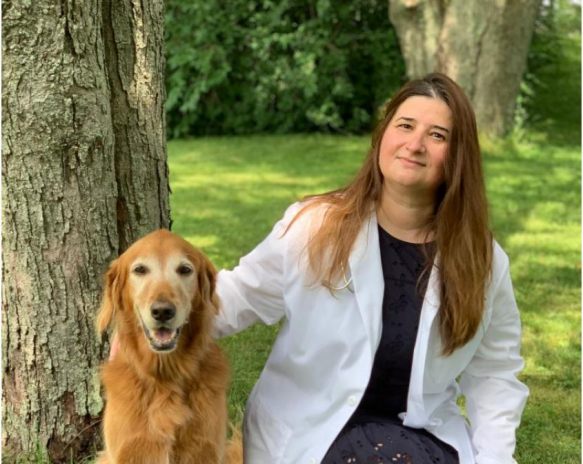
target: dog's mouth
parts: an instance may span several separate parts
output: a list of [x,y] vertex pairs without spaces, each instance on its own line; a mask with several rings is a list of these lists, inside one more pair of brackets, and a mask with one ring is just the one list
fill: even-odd
[[149,329],[144,326],[144,331],[152,349],[157,352],[168,352],[173,350],[176,346],[179,334],[180,334],[180,328],[172,329],[164,327],[152,329]]

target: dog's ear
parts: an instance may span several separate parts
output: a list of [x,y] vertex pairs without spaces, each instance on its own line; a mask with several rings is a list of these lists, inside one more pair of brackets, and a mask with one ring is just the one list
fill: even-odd
[[104,289],[101,307],[96,319],[96,328],[99,334],[102,334],[111,324],[116,312],[121,309],[122,299],[122,293],[124,276],[122,274],[122,267],[120,257],[111,263],[109,270],[104,277]]
[[215,294],[216,286],[216,280],[217,272],[214,266],[208,258],[204,254],[200,253],[199,260],[201,264],[198,269],[198,282],[199,290],[203,305],[213,307],[218,314],[218,299]]

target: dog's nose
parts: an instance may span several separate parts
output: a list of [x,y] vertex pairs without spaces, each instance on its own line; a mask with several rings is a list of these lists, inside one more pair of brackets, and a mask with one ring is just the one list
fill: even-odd
[[151,314],[154,319],[159,322],[166,322],[170,320],[174,317],[176,313],[176,309],[175,305],[169,302],[165,301],[161,301],[157,302],[154,302],[151,307]]

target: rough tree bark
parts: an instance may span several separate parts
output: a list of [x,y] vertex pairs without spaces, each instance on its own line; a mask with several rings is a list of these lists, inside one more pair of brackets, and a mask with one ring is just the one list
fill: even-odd
[[479,127],[482,131],[501,136],[512,127],[516,101],[525,69],[528,51],[541,0],[507,0],[485,1],[450,0],[389,0],[389,17],[396,30],[405,60],[409,77],[414,78],[435,71],[442,72],[450,76],[462,86],[471,100],[476,113]]
[[163,2],[156,0],[98,1],[80,2],[69,0],[9,0],[3,4],[3,151],[2,164],[3,240],[2,330],[3,370],[3,449],[6,457],[46,448],[55,463],[92,451],[99,434],[98,420],[103,406],[96,369],[105,355],[94,331],[94,317],[100,303],[101,277],[109,262],[140,236],[159,227],[170,227],[168,172],[165,149]]

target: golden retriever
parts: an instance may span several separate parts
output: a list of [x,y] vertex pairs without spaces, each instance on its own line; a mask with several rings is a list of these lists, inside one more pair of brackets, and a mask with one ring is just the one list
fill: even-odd
[[226,443],[228,417],[226,399],[229,376],[227,360],[211,336],[214,316],[218,310],[218,300],[215,294],[216,271],[208,258],[182,238],[166,230],[158,230],[139,240],[113,262],[106,275],[103,303],[97,318],[97,329],[101,334],[112,324],[119,342],[119,348],[114,358],[103,365],[100,376],[107,396],[103,424],[105,450],[100,453],[98,464],[222,464],[243,463],[240,440]]

